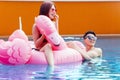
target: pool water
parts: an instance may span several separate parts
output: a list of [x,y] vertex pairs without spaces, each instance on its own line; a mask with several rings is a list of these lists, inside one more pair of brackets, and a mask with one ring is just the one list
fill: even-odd
[[[57,65],[53,68],[49,66],[45,65],[16,65],[18,66],[2,65],[1,63],[0,68],[0,80],[120,80],[120,38],[118,37],[99,37],[96,44],[97,47],[101,47],[103,51],[103,56],[102,61],[96,64],[90,64],[86,62],[82,63],[82,64],[78,62],[77,63],[73,63]],[[65,40],[78,40],[82,41],[82,39],[78,37],[64,37]]]

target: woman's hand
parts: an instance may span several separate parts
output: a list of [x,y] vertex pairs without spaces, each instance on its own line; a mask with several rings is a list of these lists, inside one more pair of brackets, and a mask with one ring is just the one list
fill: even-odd
[[59,23],[59,17],[56,13],[54,17],[55,17],[55,23],[54,21],[55,25],[55,26],[58,32],[59,32],[59,25],[58,27]]
[[54,18],[55,16],[55,21],[58,21],[59,20],[59,16],[60,15],[56,14],[55,14]]

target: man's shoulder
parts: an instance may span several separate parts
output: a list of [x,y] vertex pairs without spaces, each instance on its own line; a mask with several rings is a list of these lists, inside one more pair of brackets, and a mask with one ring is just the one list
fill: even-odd
[[96,48],[94,49],[101,52],[103,50],[100,48]]
[[102,49],[100,48],[95,48],[95,51],[101,55],[102,53]]

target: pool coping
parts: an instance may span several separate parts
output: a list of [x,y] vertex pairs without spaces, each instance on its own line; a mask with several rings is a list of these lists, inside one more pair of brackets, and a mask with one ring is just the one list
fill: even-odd
[[[120,38],[120,34],[97,34],[97,37],[116,37]],[[71,36],[78,37],[82,37],[84,35],[82,34],[68,34],[70,35],[66,34],[68,35],[60,35],[64,37],[68,36],[73,37]],[[8,39],[10,37],[8,36],[0,36],[0,39]],[[27,38],[31,40],[32,39],[32,35],[26,35],[29,37]]]
[[[120,34],[97,34],[97,36],[102,36],[111,37],[115,36],[116,37],[120,37]],[[83,34],[67,34],[65,35],[60,35],[63,36],[83,36]],[[5,36],[0,36],[0,38],[8,38],[10,36],[7,35]],[[32,37],[32,35],[27,35],[28,37]]]

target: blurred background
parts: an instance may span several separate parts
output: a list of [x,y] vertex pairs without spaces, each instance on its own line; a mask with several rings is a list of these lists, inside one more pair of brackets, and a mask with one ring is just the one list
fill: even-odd
[[[113,34],[118,35],[120,34],[120,1],[82,1],[78,1],[58,0],[60,1],[54,0],[55,3],[57,8],[57,12],[59,16],[59,31],[61,35],[79,35],[89,30],[93,30],[94,31],[98,34],[109,35]],[[41,0],[36,1],[32,0],[12,0],[14,1],[8,0],[1,0],[0,3],[0,36],[9,36],[14,30],[19,29],[19,16],[21,16],[22,20],[22,24],[23,30],[27,35],[31,35],[32,33],[32,27],[34,23],[34,20],[35,16],[38,16],[40,6],[42,2]]]

